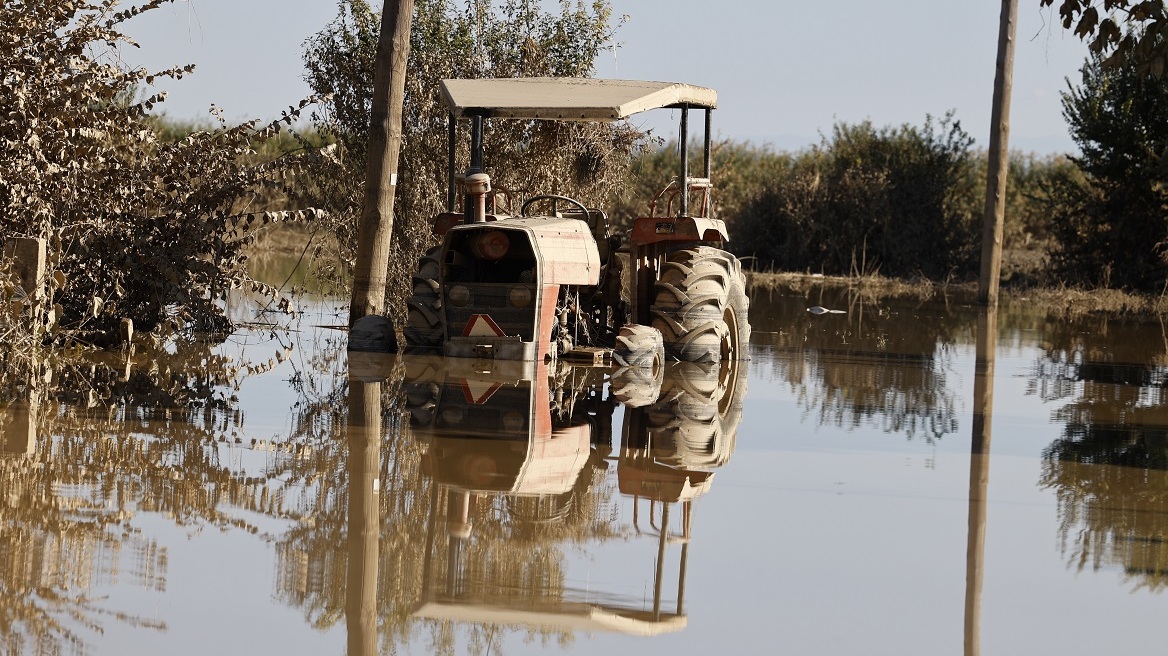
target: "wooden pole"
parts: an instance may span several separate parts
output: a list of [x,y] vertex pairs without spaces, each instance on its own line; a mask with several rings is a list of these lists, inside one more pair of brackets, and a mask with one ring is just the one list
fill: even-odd
[[1017,0],[1003,0],[1000,24],[988,156],[986,200],[984,217],[978,299],[978,303],[996,307],[998,300],[1008,163],[1009,115],[1016,26],[1017,22]]
[[383,313],[388,262],[392,234],[393,208],[402,135],[402,110],[414,0],[384,0],[379,35],[374,82],[374,91],[368,141],[365,190],[359,226],[357,251],[349,321],[351,325],[363,316]]

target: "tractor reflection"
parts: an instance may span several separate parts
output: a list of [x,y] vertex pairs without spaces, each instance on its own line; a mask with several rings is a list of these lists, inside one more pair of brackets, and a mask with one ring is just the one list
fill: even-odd
[[[678,631],[685,627],[684,582],[695,499],[711,490],[714,469],[730,460],[745,389],[745,370],[736,362],[707,365],[682,363],[662,371],[622,370],[518,362],[407,358],[405,390],[413,435],[425,445],[424,470],[435,484],[426,539],[423,596],[413,613],[419,617],[476,625],[498,625],[552,632],[615,632],[646,636]],[[615,538],[611,513],[631,506],[631,519],[623,534],[635,541],[653,540],[656,548],[651,600],[641,593],[572,586],[565,561],[569,545]],[[623,405],[619,446],[613,446],[613,414]],[[664,584],[675,576],[676,596]],[[676,574],[665,565],[675,557]]]

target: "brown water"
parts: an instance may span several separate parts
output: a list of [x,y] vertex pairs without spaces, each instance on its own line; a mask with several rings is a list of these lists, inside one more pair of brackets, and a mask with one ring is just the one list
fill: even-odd
[[[751,361],[740,368],[673,366],[659,380],[595,369],[509,365],[396,356],[345,358],[343,332],[317,326],[344,323],[336,305],[316,298],[293,331],[253,325],[220,344],[186,344],[179,354],[139,349],[88,367],[46,367],[2,405],[0,425],[0,653],[189,654],[555,653],[1060,654],[1120,653],[1156,644],[1168,604],[1168,405],[1164,396],[1168,343],[1165,326],[1104,317],[1069,322],[1006,308],[989,317],[943,302],[860,301],[843,292],[812,291],[798,295],[753,295]],[[843,313],[811,314],[817,304]]]

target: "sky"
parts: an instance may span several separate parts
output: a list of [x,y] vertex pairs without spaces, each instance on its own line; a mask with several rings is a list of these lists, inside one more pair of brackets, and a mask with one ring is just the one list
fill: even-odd
[[[792,151],[816,143],[838,122],[871,121],[875,126],[922,125],[928,115],[939,117],[951,110],[978,147],[987,148],[1001,3],[989,1],[930,0],[802,2],[784,0],[610,0],[616,17],[627,17],[617,33],[618,48],[600,56],[596,76],[681,82],[711,87],[720,93],[713,126],[717,137],[766,143]],[[273,118],[308,94],[301,57],[303,42],[337,14],[333,0],[181,0],[130,20],[125,29],[142,47],[122,53],[125,63],[154,70],[194,62],[196,73],[162,87],[170,95],[162,107],[172,118],[204,118],[211,103],[221,106],[229,119]],[[1088,47],[1060,26],[1056,12],[1034,0],[1020,0],[1011,111],[1010,149],[1042,154],[1075,150],[1061,112],[1060,93],[1076,80]],[[660,135],[677,122],[668,111],[634,121]]]

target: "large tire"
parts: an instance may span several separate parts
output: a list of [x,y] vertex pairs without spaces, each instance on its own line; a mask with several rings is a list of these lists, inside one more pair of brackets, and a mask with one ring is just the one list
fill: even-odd
[[441,247],[437,246],[428,250],[420,260],[417,268],[412,277],[413,287],[411,296],[406,299],[407,311],[406,323],[403,331],[406,344],[408,348],[441,348],[444,337],[439,283],[441,267],[440,256]]
[[613,354],[614,362],[620,367],[657,368],[664,366],[665,358],[663,339],[659,330],[648,326],[629,324],[621,327],[616,338]]
[[615,368],[610,381],[613,396],[619,402],[629,407],[643,407],[656,401],[659,395],[665,367],[665,355],[663,342],[660,331],[648,326],[630,324],[621,327],[617,336],[613,357]]
[[748,314],[749,300],[745,292],[745,278],[739,261],[731,253],[711,247],[700,246],[671,253],[663,265],[660,277],[654,287],[654,302],[651,308],[652,326],[661,331],[667,355],[682,361],[711,363],[726,360],[746,360],[750,333]]
[[654,403],[658,400],[663,379],[664,366],[654,369],[635,368],[627,367],[613,372],[610,382],[613,399],[630,408],[637,408],[647,406]]
[[446,381],[442,360],[430,355],[407,355],[402,358],[403,396],[401,400],[409,416],[409,423],[412,428],[421,429],[430,427],[433,423],[441,396],[441,386]]
[[706,470],[722,466],[728,461],[733,451],[747,385],[745,363],[733,359],[720,363],[678,363],[671,366],[665,376],[659,400],[647,410],[647,421],[655,460],[674,467]]

